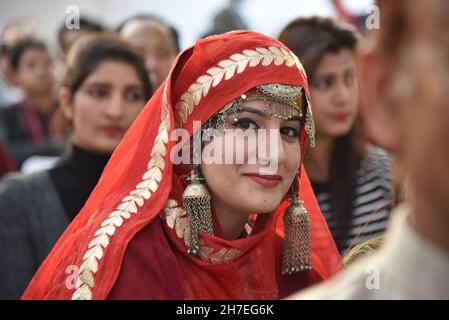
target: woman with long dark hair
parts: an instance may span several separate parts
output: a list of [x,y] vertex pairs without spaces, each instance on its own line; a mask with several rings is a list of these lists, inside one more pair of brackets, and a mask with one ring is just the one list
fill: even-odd
[[7,299],[19,298],[31,278],[64,230],[75,217],[84,204],[97,182],[111,154],[143,107],[144,103],[151,95],[151,87],[142,57],[130,46],[114,36],[106,35],[93,35],[76,43],[68,57],[67,74],[59,95],[60,110],[69,144],[69,149],[56,166],[49,170],[23,176],[18,175],[9,177],[0,184],[0,239],[3,244],[0,250],[0,297]]
[[305,166],[321,209],[326,219],[342,256],[348,248],[363,242],[384,232],[389,218],[388,203],[391,197],[390,156],[382,150],[365,143],[358,115],[358,87],[356,79],[356,49],[358,41],[357,33],[351,28],[328,18],[311,17],[294,20],[281,32],[279,39],[300,58],[308,75],[315,122],[317,129],[317,146],[306,155]]

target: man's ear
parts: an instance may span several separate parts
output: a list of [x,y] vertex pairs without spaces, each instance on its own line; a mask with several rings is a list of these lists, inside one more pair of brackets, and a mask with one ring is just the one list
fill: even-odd
[[381,59],[379,53],[373,50],[362,52],[359,56],[358,76],[360,95],[360,107],[361,115],[367,131],[368,137],[374,144],[391,152],[397,151],[400,141],[400,127],[396,114],[397,109],[391,104],[392,100],[389,96],[392,77],[392,71],[388,69]]
[[59,90],[58,97],[58,98],[61,110],[64,116],[67,120],[72,121],[73,119],[73,108],[70,94],[69,90],[65,87],[63,87]]

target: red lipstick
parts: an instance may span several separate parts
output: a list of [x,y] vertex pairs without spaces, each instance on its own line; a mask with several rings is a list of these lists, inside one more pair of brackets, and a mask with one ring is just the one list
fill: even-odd
[[340,112],[338,113],[334,113],[332,116],[333,119],[337,121],[346,121],[348,119],[349,115],[348,113]]
[[106,126],[102,127],[102,131],[106,133],[107,135],[111,136],[115,136],[120,134],[122,130],[119,126],[110,125],[112,126]]
[[245,176],[246,176],[255,182],[265,187],[274,187],[278,185],[282,179],[282,177],[278,175],[270,175],[250,174],[245,174]]

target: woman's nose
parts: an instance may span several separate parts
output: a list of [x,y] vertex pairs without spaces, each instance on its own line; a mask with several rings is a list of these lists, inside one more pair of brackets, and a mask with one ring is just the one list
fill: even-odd
[[351,88],[346,84],[343,81],[339,81],[336,85],[334,95],[334,101],[339,105],[345,105],[348,101],[353,93]]
[[113,95],[105,110],[106,115],[111,118],[120,118],[123,116],[124,108],[124,103],[123,98],[119,95]]
[[279,128],[270,128],[268,129],[262,129],[266,131],[263,135],[258,134],[258,157],[259,163],[265,167],[270,171],[265,173],[269,174],[274,174],[277,170],[279,163],[282,163],[286,158],[285,149],[280,135]]

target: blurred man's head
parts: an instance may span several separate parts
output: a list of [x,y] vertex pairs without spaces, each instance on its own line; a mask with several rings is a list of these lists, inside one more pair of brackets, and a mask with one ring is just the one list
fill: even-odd
[[149,15],[138,15],[128,19],[117,28],[123,39],[128,41],[142,52],[146,62],[146,66],[150,73],[151,78],[155,88],[160,85],[168,74],[173,61],[180,50],[177,31],[171,26],[156,17]]
[[85,18],[80,18],[79,23],[79,29],[68,29],[65,22],[60,26],[58,33],[58,43],[61,50],[63,56],[63,60],[65,60],[65,57],[73,44],[79,39],[85,36],[97,32],[101,32],[106,30],[99,22]]
[[[418,1],[392,1],[380,0],[379,5],[382,20],[380,30],[376,32],[372,46],[361,58],[361,90],[366,123],[370,133],[375,140],[396,153],[399,164],[405,168],[409,178],[412,199],[417,200],[430,211],[445,213],[439,217],[447,226],[449,221],[449,201],[448,197],[449,183],[449,98],[449,20],[447,16],[449,12],[449,2],[444,0]],[[423,24],[423,16],[429,22]]]

